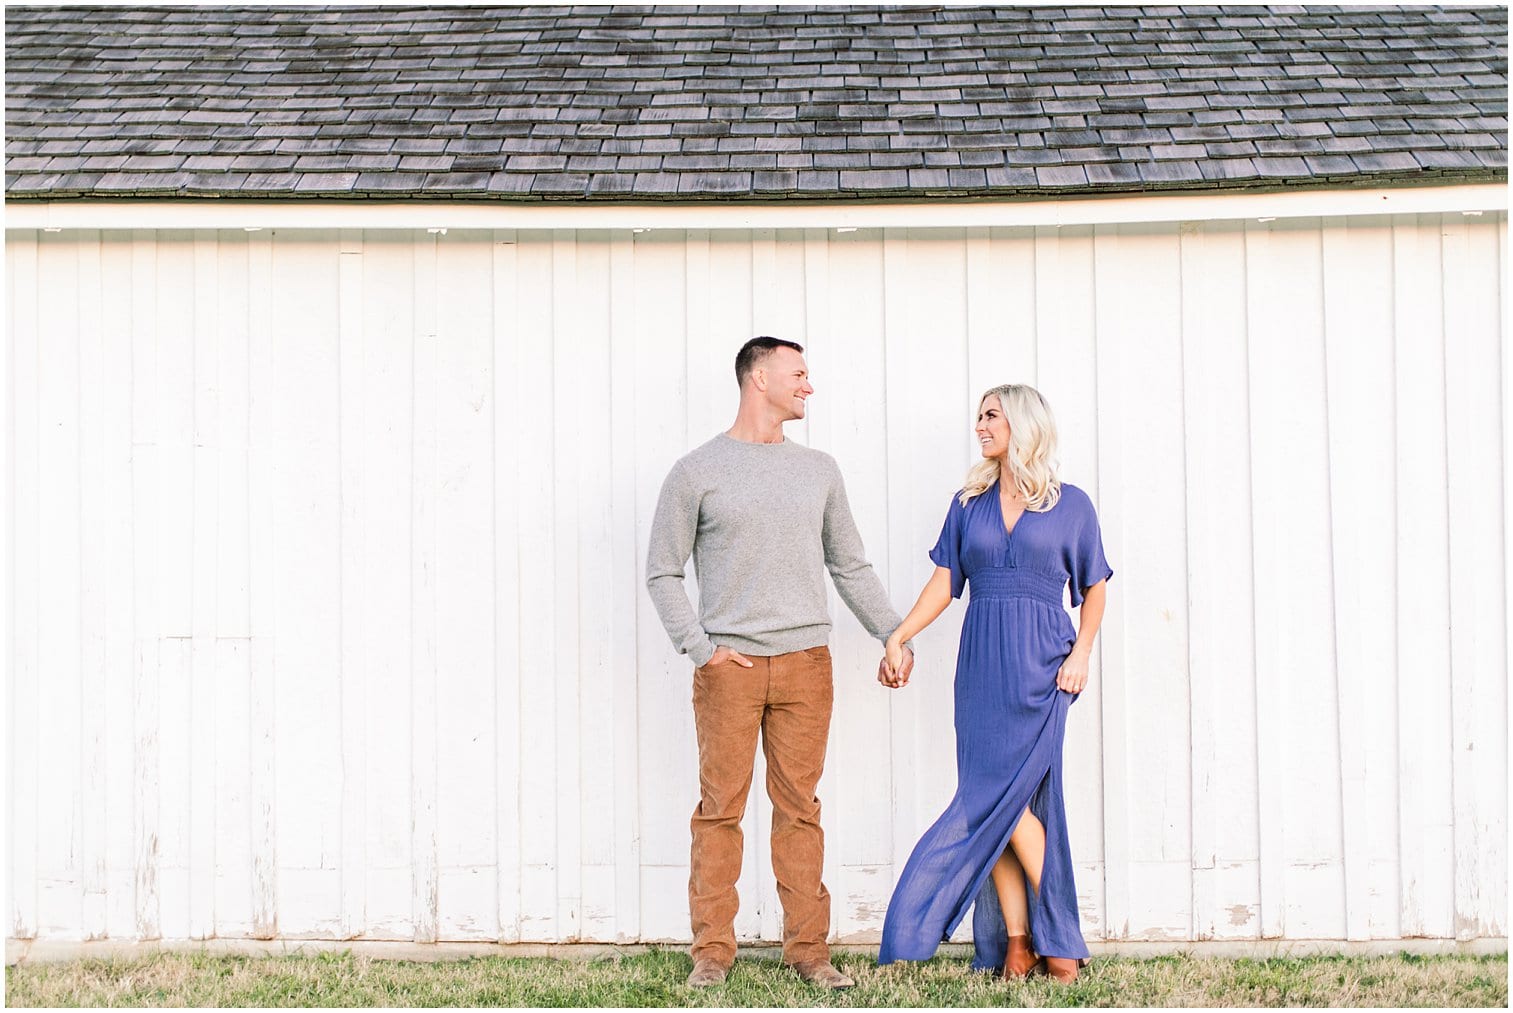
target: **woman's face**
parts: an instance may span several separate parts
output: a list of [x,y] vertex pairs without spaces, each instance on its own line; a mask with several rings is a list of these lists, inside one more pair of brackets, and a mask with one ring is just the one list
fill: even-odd
[[975,432],[980,444],[982,456],[986,458],[1005,458],[1009,448],[1010,429],[1001,408],[999,400],[996,396],[990,396],[984,399],[980,407],[976,423]]

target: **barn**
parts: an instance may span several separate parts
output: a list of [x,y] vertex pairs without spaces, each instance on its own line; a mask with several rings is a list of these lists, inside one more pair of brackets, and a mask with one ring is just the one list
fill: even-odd
[[[977,393],[1003,381],[1035,383],[1057,410],[1064,475],[1093,496],[1116,573],[1090,687],[1072,711],[1065,772],[1084,933],[1096,949],[1505,948],[1507,924],[1508,505],[1506,9],[1501,7],[6,7],[8,954],[91,941],[322,940],[500,944],[687,940],[688,817],[697,797],[688,664],[670,645],[642,588],[649,520],[668,466],[734,418],[733,351],[754,333],[802,341],[818,393],[788,436],[836,456],[873,564],[903,610],[931,571],[926,552],[975,452],[969,431]],[[902,861],[954,789],[951,677],[960,605],[922,636],[914,683],[892,694],[873,680],[879,649],[833,595],[836,706],[823,798],[835,941],[873,944]],[[766,840],[771,810],[757,789],[747,810],[740,936],[781,936]]]

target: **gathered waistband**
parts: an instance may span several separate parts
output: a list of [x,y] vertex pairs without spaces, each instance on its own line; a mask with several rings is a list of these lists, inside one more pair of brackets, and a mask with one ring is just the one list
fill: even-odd
[[969,577],[970,600],[1028,598],[1061,608],[1066,577],[1017,567],[996,567],[979,570]]

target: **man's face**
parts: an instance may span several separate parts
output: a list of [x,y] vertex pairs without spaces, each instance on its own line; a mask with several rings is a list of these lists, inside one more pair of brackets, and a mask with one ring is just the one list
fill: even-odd
[[784,420],[802,419],[805,414],[805,401],[814,389],[808,381],[807,366],[802,354],[790,348],[778,347],[765,359],[755,372],[764,374],[765,386],[764,397]]

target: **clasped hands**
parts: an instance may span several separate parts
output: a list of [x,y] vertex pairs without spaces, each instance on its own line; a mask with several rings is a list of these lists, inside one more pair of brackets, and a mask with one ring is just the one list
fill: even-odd
[[914,664],[914,651],[891,637],[886,641],[884,657],[880,661],[878,671],[878,681],[885,686],[896,689],[904,687],[908,683]]

